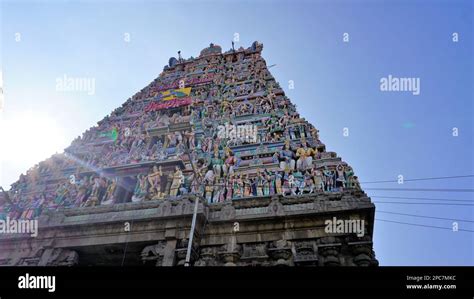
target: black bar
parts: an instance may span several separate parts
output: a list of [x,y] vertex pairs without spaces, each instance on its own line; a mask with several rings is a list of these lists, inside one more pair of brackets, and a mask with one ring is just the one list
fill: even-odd
[[[216,298],[238,297],[245,298],[251,295],[260,297],[279,296],[294,298],[308,294],[324,294],[334,297],[341,296],[345,298],[362,297],[385,298],[389,297],[406,298],[421,298],[427,296],[431,298],[474,298],[474,267],[385,267],[363,268],[348,267],[326,268],[308,268],[222,267],[192,268],[163,267],[159,268],[143,267],[75,267],[71,268],[59,267],[0,267],[0,299],[37,297],[98,298],[122,297],[139,298],[159,298],[164,294],[174,294],[179,297],[185,296],[191,298],[200,295]],[[46,289],[18,289],[19,277],[27,274],[31,276],[56,276],[55,292],[51,293]],[[406,284],[426,285],[426,283],[442,285],[455,285],[456,289],[433,290],[435,289],[408,290]],[[430,277],[430,281],[408,281],[407,276]],[[454,275],[455,280],[444,280]]]

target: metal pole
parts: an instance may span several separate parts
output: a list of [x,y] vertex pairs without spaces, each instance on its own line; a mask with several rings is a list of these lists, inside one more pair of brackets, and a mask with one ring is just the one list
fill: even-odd
[[[190,261],[192,249],[193,240],[195,229],[198,208],[199,198],[198,194],[195,194],[195,203],[192,221],[191,228],[188,240],[188,244],[185,262],[184,266],[190,266]],[[188,156],[194,173],[194,179],[198,180],[200,177],[195,168],[194,163],[190,154],[188,145],[186,143],[185,146],[186,152]],[[199,184],[201,183],[200,181]]]
[[196,221],[198,208],[198,204],[199,200],[198,196],[195,196],[195,203],[193,215],[191,228],[189,238],[187,251],[185,263],[185,266],[190,266],[190,262],[192,247],[193,240],[195,228]]

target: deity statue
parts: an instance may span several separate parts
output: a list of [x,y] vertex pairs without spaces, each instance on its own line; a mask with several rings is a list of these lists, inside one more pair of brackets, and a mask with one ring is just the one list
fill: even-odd
[[214,172],[217,177],[222,177],[226,172],[226,165],[224,164],[224,160],[220,157],[218,148],[214,150],[214,156],[211,160],[211,162]]
[[85,201],[87,197],[86,195],[87,191],[87,186],[81,185],[80,184],[77,195],[76,196],[74,204],[76,206],[81,206]]
[[282,183],[283,176],[283,172],[279,171],[278,170],[275,174],[275,184],[276,194],[283,194]]
[[175,147],[177,143],[178,142],[175,134],[174,133],[170,133],[166,135],[164,145],[163,147],[166,149]]
[[212,203],[216,203],[219,202],[219,199],[222,188],[220,184],[221,182],[221,178],[215,177],[214,176],[213,186],[212,191],[213,189],[212,196]]
[[323,173],[325,177],[325,190],[328,191],[333,191],[333,190],[335,186],[335,173],[333,170],[327,169],[327,167],[324,168]]
[[183,175],[183,178],[182,183],[179,189],[179,193],[180,195],[184,195],[188,194],[190,185],[189,176],[187,177]]
[[269,193],[270,195],[274,195],[276,192],[276,185],[275,187],[276,181],[276,174],[272,172],[268,177],[269,185]]
[[294,173],[296,190],[298,191],[297,194],[299,195],[303,194],[305,187],[305,181],[304,177],[302,173],[298,171]]
[[201,148],[203,152],[207,152],[210,153],[211,151],[213,142],[211,137],[204,137],[201,141]]
[[200,183],[198,178],[200,178],[202,177],[199,172],[198,170],[197,173],[198,174],[191,174],[189,178],[188,178],[191,182],[191,194],[199,195],[203,195],[202,185]]
[[35,203],[33,206],[34,211],[33,216],[33,218],[39,217],[46,203],[46,194],[44,193],[42,193],[39,198]]
[[292,138],[292,140],[297,138],[296,136],[295,129],[292,127],[291,126],[288,130],[290,138],[291,140]]
[[250,191],[250,195],[252,196],[256,196],[257,193],[256,188],[256,177],[252,177],[250,178],[249,176]]
[[229,149],[231,148],[226,148],[225,151],[225,175],[230,175],[234,174],[234,166],[236,163],[236,159],[231,150]]
[[351,166],[346,166],[345,168],[346,186],[344,187],[351,188],[353,187],[353,178],[354,174],[353,170]]
[[233,107],[227,100],[223,100],[221,106],[221,110],[224,115],[229,116],[233,114]]
[[225,180],[223,178],[219,178],[218,185],[217,185],[219,189],[218,191],[219,195],[218,198],[218,202],[224,202],[225,200],[225,193],[226,189],[225,184]]
[[193,130],[186,132],[185,135],[187,139],[189,148],[190,150],[194,150],[196,146],[195,145],[195,134]]
[[289,190],[291,193],[291,195],[296,195],[297,184],[296,181],[295,177],[292,171],[288,175],[288,186]]
[[148,190],[150,194],[150,198],[153,200],[155,199],[159,199],[163,198],[164,195],[162,187],[162,181],[164,177],[163,174],[162,170],[161,165],[158,167],[154,165],[151,172],[148,174],[147,179],[149,189]]
[[240,177],[240,175],[236,175],[234,179],[233,186],[233,198],[238,198],[242,197],[243,190],[242,189],[242,181]]
[[171,187],[174,175],[174,174],[175,173],[169,172],[167,176],[165,174],[164,178],[166,178],[166,183],[162,184],[163,187],[164,185],[163,194],[164,192],[164,196],[169,195],[171,191]]
[[308,191],[309,193],[313,193],[314,191],[314,182],[313,177],[310,171],[308,169],[305,173],[304,178],[305,183],[305,187]]
[[226,181],[226,193],[225,197],[227,201],[232,200],[233,194],[233,188],[234,180],[235,180],[233,175],[230,175]]
[[314,185],[317,191],[323,191],[324,189],[324,180],[325,182],[323,175],[321,171],[316,169],[317,168],[313,168],[311,172],[314,181]]
[[170,191],[170,195],[173,196],[177,196],[178,194],[178,192],[181,186],[184,182],[184,176],[179,166],[175,166],[175,172],[173,175],[172,183]]
[[106,205],[113,204],[115,200],[114,195],[117,185],[117,178],[114,178],[110,184],[108,184],[105,195],[101,204],[104,205]]
[[270,193],[270,179],[269,177],[265,172],[262,176],[263,191],[263,195],[266,196],[268,196]]
[[56,196],[54,202],[58,205],[62,204],[62,203],[68,195],[69,193],[69,191],[66,185],[67,184],[60,184],[57,189],[56,192]]
[[304,137],[301,139],[302,145],[297,149],[296,154],[297,159],[298,157],[297,164],[297,169],[300,170],[306,170],[306,169],[311,167],[312,165],[313,157],[315,153],[314,149],[308,146]]
[[208,203],[212,203],[212,195],[214,190],[213,187],[214,181],[214,177],[210,177],[205,179],[205,197]]
[[294,170],[295,166],[294,153],[291,149],[289,140],[286,140],[282,150],[281,149],[280,158],[280,170],[285,171],[290,171]]
[[257,169],[257,175],[256,179],[257,187],[257,196],[263,196],[263,185],[264,181],[263,176],[260,170],[261,169]]
[[93,180],[92,191],[92,192],[90,196],[84,204],[85,207],[94,206],[98,204],[99,203],[100,187],[100,181],[98,177],[92,178],[91,176],[91,180]]
[[139,202],[145,199],[145,198],[147,194],[148,185],[147,176],[143,175],[139,175],[138,174],[137,181],[132,198],[132,202]]
[[345,169],[344,165],[342,164],[338,164],[336,167],[336,185],[335,187],[340,189],[342,192],[342,189],[346,186]]
[[290,191],[289,180],[289,171],[285,171],[284,173],[283,171],[282,182],[282,194],[285,196],[292,191]]
[[248,197],[251,196],[252,192],[252,187],[251,189],[252,184],[250,178],[245,174],[242,175],[242,180],[244,187],[244,197]]
[[177,131],[174,133],[176,142],[176,146],[181,145],[183,142],[183,137],[181,132]]

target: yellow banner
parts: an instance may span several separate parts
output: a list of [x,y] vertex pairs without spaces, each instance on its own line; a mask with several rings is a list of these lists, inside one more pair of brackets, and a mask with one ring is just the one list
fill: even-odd
[[172,100],[176,98],[181,98],[189,96],[191,92],[191,87],[185,87],[187,88],[175,89],[171,89],[161,92],[161,98],[163,101],[167,101]]

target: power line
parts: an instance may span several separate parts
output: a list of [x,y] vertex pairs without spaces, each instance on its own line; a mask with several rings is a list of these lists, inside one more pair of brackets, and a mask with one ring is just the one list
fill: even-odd
[[423,203],[411,202],[387,202],[381,201],[383,202],[377,201],[375,201],[371,203],[384,204],[384,203],[389,204],[408,204],[427,205],[434,205],[453,206],[474,206],[474,204],[466,204],[448,203],[427,203],[421,202]]
[[440,189],[420,188],[364,188],[364,190],[376,190],[395,191],[423,191],[442,192],[474,192],[474,189]]
[[436,203],[416,202],[403,202],[383,201],[372,201],[354,200],[350,199],[352,200],[326,200],[322,202],[329,202],[333,203],[342,202],[348,203],[347,202],[367,203],[380,204],[403,204],[424,205],[431,205],[436,206],[434,205],[447,206],[474,206],[474,204],[444,203],[434,202]]
[[[431,228],[448,230],[452,230],[452,228],[445,227],[435,226],[420,224],[411,223],[395,221],[390,220],[382,219],[375,218],[376,221],[378,221],[394,223],[406,225],[416,226],[425,227]],[[459,227],[458,231],[473,232],[474,232],[473,230],[462,229],[460,228]]]
[[449,201],[466,202],[474,202],[473,200],[466,200],[450,199],[432,198],[411,197],[407,197],[389,196],[369,196],[372,198],[382,198],[401,199],[409,199],[420,200],[424,200],[443,201]]
[[[458,176],[454,176],[438,177],[424,178],[406,179],[402,180],[405,182],[410,181],[418,181],[433,180],[448,179],[463,178],[474,177],[474,175],[462,175]],[[380,183],[385,183],[398,182],[398,180],[385,180],[384,181],[380,181],[364,182],[359,183],[361,184]]]
[[457,221],[461,222],[465,222],[474,223],[474,220],[468,220],[451,218],[447,218],[430,216],[413,214],[401,213],[386,211],[376,210],[376,213],[383,213],[399,215],[417,217],[422,218],[426,218],[444,220]]

